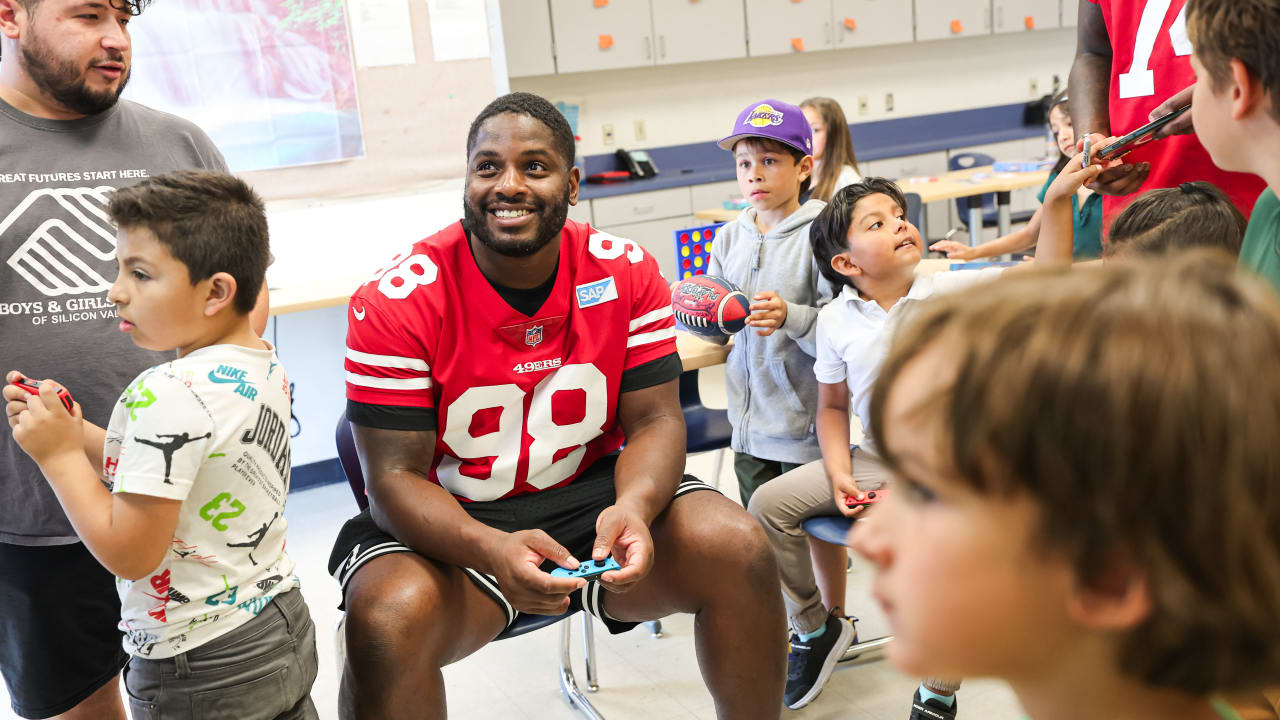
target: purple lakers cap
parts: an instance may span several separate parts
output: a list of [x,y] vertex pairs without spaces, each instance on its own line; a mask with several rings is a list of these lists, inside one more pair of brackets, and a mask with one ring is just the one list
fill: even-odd
[[812,134],[809,122],[799,107],[773,99],[766,99],[750,105],[739,114],[732,133],[718,143],[720,148],[731,151],[739,140],[749,137],[760,137],[772,139],[790,146],[808,155],[812,155]]

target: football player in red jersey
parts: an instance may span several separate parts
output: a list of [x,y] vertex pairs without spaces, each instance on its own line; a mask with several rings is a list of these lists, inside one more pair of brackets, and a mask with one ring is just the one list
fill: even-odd
[[[1150,121],[1153,111],[1166,106],[1162,101],[1184,97],[1182,91],[1196,81],[1190,61],[1192,47],[1186,33],[1185,0],[1082,0],[1079,7],[1078,46],[1070,77],[1071,115],[1082,148],[1084,137],[1089,136],[1092,155],[1105,146],[1108,136],[1129,133]],[[1114,217],[1143,190],[1178,186],[1184,182],[1206,180],[1223,190],[1247,217],[1265,185],[1256,176],[1219,170],[1195,135],[1165,135],[1161,141],[1143,145],[1124,158],[1124,163],[1106,170],[1090,187],[1104,196],[1104,232]],[[1177,129],[1186,129],[1188,120],[1179,120]]]
[[[445,717],[443,666],[469,655],[506,632],[522,613],[559,615],[570,608],[584,608],[616,633],[674,612],[695,613],[699,663],[721,718],[778,718],[785,672],[784,619],[776,563],[758,523],[734,503],[683,472],[686,432],[676,389],[680,369],[668,289],[652,256],[634,243],[566,219],[579,189],[572,134],[565,119],[543,98],[518,92],[494,100],[473,122],[468,139],[464,220],[420,242],[352,296],[346,365],[348,410],[367,481],[371,509],[347,522],[336,543],[329,567],[344,589],[346,657],[339,706],[342,718]],[[611,556],[622,566],[594,581],[554,577],[547,570]]]

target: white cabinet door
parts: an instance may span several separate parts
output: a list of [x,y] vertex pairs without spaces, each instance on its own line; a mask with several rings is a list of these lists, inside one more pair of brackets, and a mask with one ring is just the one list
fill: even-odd
[[1056,28],[1060,26],[1060,17],[1061,13],[1060,0],[994,0],[993,15],[993,28],[996,33],[1009,33]]
[[1079,4],[1082,0],[1062,0],[1062,27],[1076,27],[1078,23]]
[[833,32],[831,10],[831,0],[746,0],[747,27],[749,40],[748,49],[752,57],[831,49],[833,45]]
[[507,66],[509,77],[520,77],[555,73],[555,67],[552,42],[550,10],[546,0],[500,0],[500,10]]
[[656,38],[656,58],[659,65],[746,57],[745,13],[742,0],[652,0],[653,27]]
[[921,41],[989,34],[991,33],[991,0],[915,0],[916,32],[916,41]]
[[618,237],[635,241],[654,256],[664,277],[670,282],[677,278],[675,262],[675,231],[696,226],[700,223],[690,215],[678,217],[603,227],[601,229]]
[[593,0],[551,0],[552,25],[554,30],[558,73],[566,73],[654,65],[654,52],[649,0],[609,0],[599,5]]
[[833,0],[833,25],[836,48],[908,43],[914,41],[913,8],[911,3],[900,0]]

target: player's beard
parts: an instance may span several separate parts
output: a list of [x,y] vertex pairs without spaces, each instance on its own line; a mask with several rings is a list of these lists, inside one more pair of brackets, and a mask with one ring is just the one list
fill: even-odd
[[[131,75],[131,67],[127,67],[116,88],[112,90],[95,91],[88,88],[85,77],[88,67],[80,68],[74,62],[61,60],[54,55],[50,48],[42,43],[37,35],[29,35],[20,50],[21,65],[34,84],[69,111],[84,115],[93,115],[109,109],[116,104]],[[123,56],[103,58],[100,61],[124,62]]]
[[464,223],[471,232],[484,246],[501,255],[514,258],[528,257],[539,251],[561,233],[567,218],[569,203],[569,190],[567,185],[563,195],[552,204],[536,203],[535,213],[538,219],[534,237],[528,240],[520,241],[498,240],[489,233],[486,221],[488,213],[478,209],[469,202],[464,201]]

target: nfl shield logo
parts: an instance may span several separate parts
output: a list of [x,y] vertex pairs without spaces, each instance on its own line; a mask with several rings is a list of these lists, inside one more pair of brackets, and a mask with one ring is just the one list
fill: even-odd
[[538,325],[526,329],[525,338],[525,343],[533,348],[543,340],[543,325]]

